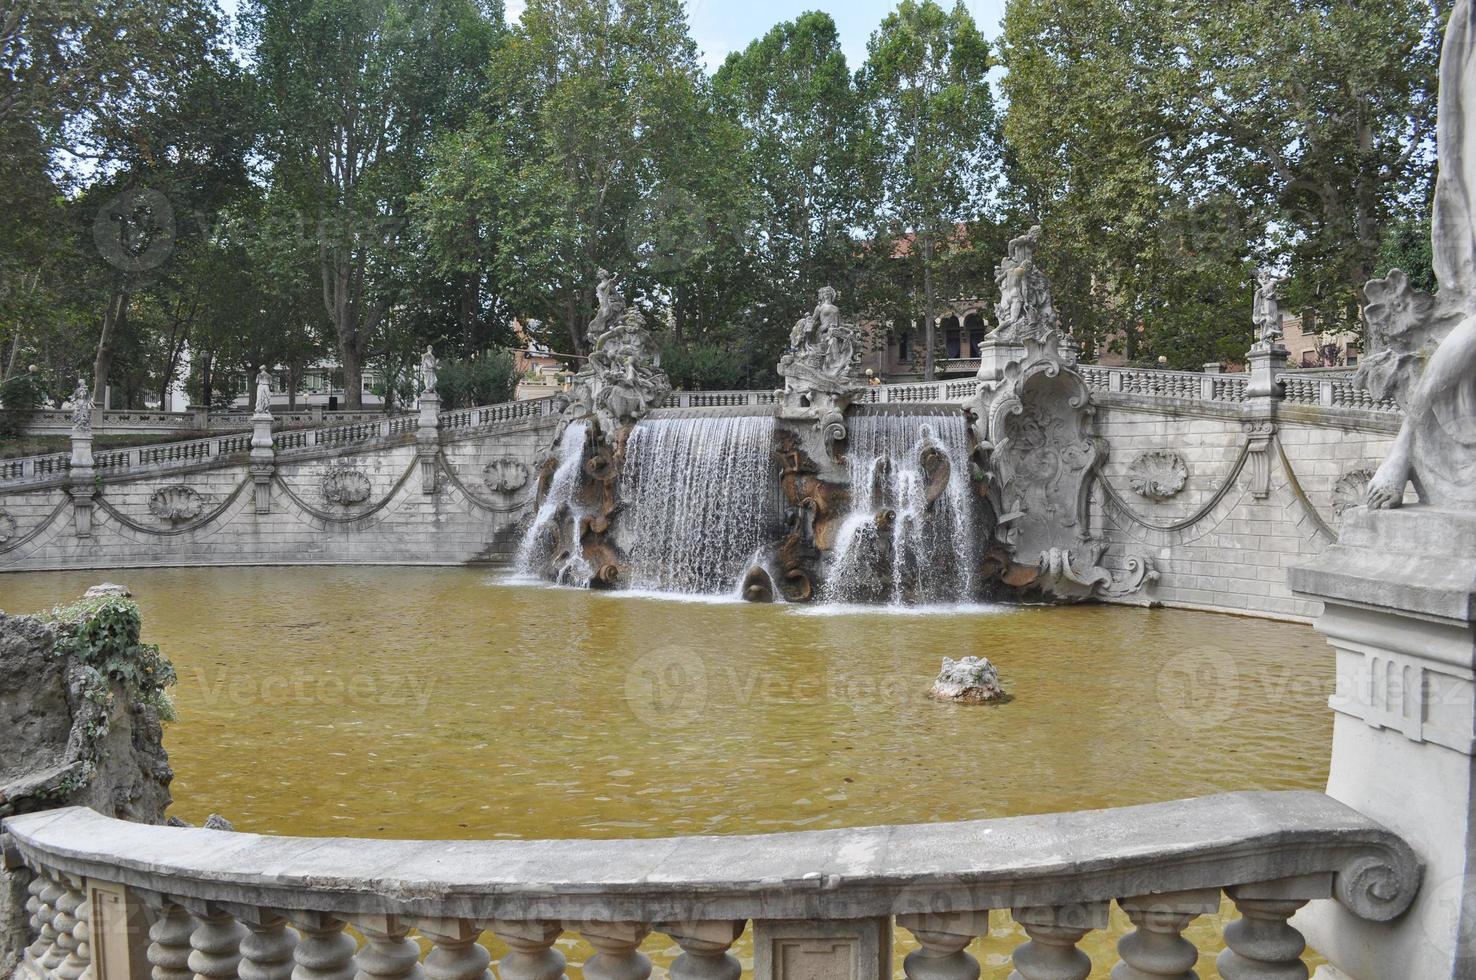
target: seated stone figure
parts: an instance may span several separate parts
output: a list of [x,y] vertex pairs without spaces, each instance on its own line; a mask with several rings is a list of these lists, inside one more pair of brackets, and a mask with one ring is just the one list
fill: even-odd
[[1369,484],[1367,503],[1373,509],[1400,507],[1411,480],[1423,503],[1451,509],[1476,509],[1476,18],[1468,1],[1456,5],[1447,29],[1441,66],[1438,140],[1440,165],[1434,204],[1433,255],[1439,291],[1433,298],[1412,288],[1400,270],[1367,285],[1368,304],[1364,312],[1373,351],[1360,366],[1358,378],[1377,397],[1393,396],[1407,413],[1392,450]]

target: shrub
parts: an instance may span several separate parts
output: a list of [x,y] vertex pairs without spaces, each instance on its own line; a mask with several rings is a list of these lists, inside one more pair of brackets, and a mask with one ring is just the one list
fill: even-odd
[[165,690],[177,680],[174,668],[155,645],[141,643],[141,616],[136,604],[120,595],[85,599],[66,607],[52,610],[51,617],[61,629],[56,651],[72,657],[95,673],[96,678],[87,691],[88,698],[111,708],[112,686],[119,683],[134,702],[153,706],[164,720],[173,720],[173,706]]
[[21,435],[35,413],[44,403],[44,393],[33,377],[29,373],[17,375],[0,384],[0,408],[7,410],[0,414],[0,436],[15,437]]

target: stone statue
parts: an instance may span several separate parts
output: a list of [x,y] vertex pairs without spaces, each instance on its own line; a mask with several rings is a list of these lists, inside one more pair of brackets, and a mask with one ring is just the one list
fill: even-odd
[[1399,269],[1367,285],[1364,315],[1371,353],[1360,365],[1357,378],[1376,397],[1394,397],[1405,410],[1405,419],[1389,455],[1370,481],[1366,503],[1371,509],[1399,508],[1411,480],[1422,502],[1443,509],[1476,510],[1476,17],[1471,0],[1457,0],[1449,20],[1441,57],[1438,118],[1438,170],[1433,213],[1432,252],[1439,289],[1434,296],[1415,290]]
[[990,336],[997,340],[1010,343],[1019,343],[1028,338],[1042,340],[1059,330],[1059,318],[1054,308],[1049,281],[1035,263],[1033,256],[1041,236],[1041,228],[1037,225],[1032,227],[1027,234],[1011,239],[1006,257],[997,265],[995,279],[1002,296],[995,310],[999,326]]
[[72,394],[73,407],[72,412],[72,426],[73,432],[78,433],[90,432],[92,425],[92,416],[93,404],[91,387],[84,378],[79,377],[77,385]]
[[1257,288],[1254,295],[1253,318],[1259,333],[1259,344],[1267,348],[1274,346],[1283,336],[1282,319],[1279,302],[1279,289],[1284,280],[1272,268],[1260,268],[1256,274]]
[[263,364],[259,369],[255,381],[256,386],[254,411],[256,415],[270,416],[271,412],[271,377]]
[[439,363],[433,352],[432,345],[428,345],[421,359],[422,387],[422,394],[432,394],[436,392],[438,378],[437,374]]
[[566,420],[595,416],[606,442],[613,441],[617,432],[663,404],[672,392],[670,381],[660,366],[660,351],[646,324],[644,316],[637,310],[628,310],[613,276],[601,269],[601,280],[596,290],[600,308],[588,328],[591,350],[585,365],[574,377],[565,411]]
[[856,326],[842,322],[835,288],[827,286],[819,291],[815,311],[797,322],[792,330],[790,350],[781,358],[777,371],[786,381],[781,393],[781,417],[791,419],[813,419],[825,426],[832,442],[845,438],[844,411],[854,397],[868,386],[856,369],[859,353],[859,334]]

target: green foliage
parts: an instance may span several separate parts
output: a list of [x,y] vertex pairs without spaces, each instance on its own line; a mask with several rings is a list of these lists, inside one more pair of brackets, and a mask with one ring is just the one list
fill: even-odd
[[481,353],[466,359],[445,361],[440,365],[436,387],[445,408],[466,408],[511,400],[517,381],[514,368],[515,358],[510,351],[500,349]]
[[1382,278],[1395,268],[1405,272],[1412,287],[1433,294],[1438,286],[1433,267],[1431,225],[1429,217],[1408,218],[1390,227],[1381,246],[1375,278]]
[[751,370],[740,350],[730,343],[714,342],[696,342],[680,343],[670,337],[662,341],[662,366],[675,388],[682,390],[740,390],[752,387],[755,383]]
[[85,599],[69,606],[52,610],[51,617],[61,629],[56,652],[75,659],[95,672],[96,679],[87,692],[88,698],[110,708],[113,684],[120,685],[133,701],[155,707],[163,720],[173,720],[174,712],[166,690],[176,682],[175,669],[155,645],[141,643],[141,616],[136,604],[118,595],[93,599]]
[[28,422],[44,402],[44,393],[38,382],[28,373],[16,375],[0,384],[0,408],[6,410],[0,416],[0,437],[16,437],[22,434]]

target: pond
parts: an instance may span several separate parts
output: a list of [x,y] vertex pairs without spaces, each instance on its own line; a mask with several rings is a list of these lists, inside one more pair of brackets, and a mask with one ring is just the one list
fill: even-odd
[[[434,838],[643,837],[701,833],[745,833],[967,819],[1133,804],[1234,790],[1323,788],[1330,744],[1333,658],[1323,639],[1307,626],[1185,611],[1110,606],[901,608],[765,605],[558,589],[479,569],[327,567],[94,571],[0,576],[0,607],[15,614],[69,601],[93,583],[118,580],[132,589],[144,615],[145,633],[178,667],[178,721],[166,729],[176,813],[194,824],[219,811],[243,830],[277,834]],[[997,706],[939,705],[925,696],[943,656],[993,659],[1013,700]]]

